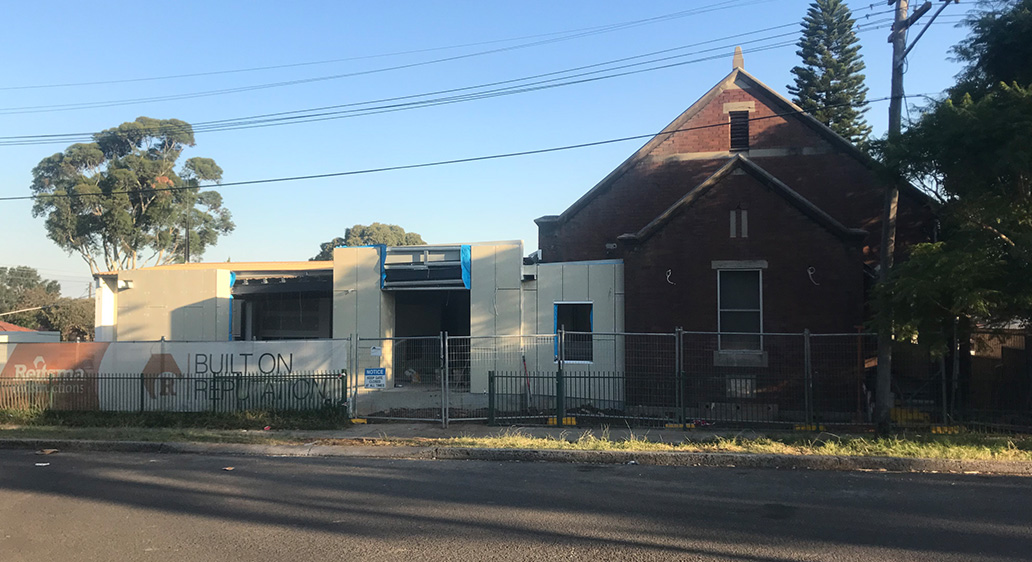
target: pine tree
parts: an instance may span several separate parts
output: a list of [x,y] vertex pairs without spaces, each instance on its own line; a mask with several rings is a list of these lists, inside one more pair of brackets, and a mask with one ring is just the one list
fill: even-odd
[[788,85],[788,91],[795,97],[793,101],[808,113],[854,144],[864,144],[872,130],[863,117],[867,107],[866,96],[868,89],[864,84],[865,76],[861,73],[865,67],[854,30],[855,22],[849,9],[842,0],[815,0],[810,6],[802,23],[803,31],[797,54],[802,58],[803,66],[795,66],[791,71],[795,76],[795,85]]

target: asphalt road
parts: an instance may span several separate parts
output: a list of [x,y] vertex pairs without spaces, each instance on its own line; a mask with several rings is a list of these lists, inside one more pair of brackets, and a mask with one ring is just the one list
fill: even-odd
[[533,463],[234,457],[100,453],[60,453],[40,457],[29,451],[0,450],[0,561],[144,561],[507,560],[727,560],[750,561],[816,560],[1028,560],[1032,555],[1032,479],[970,475],[858,473]]

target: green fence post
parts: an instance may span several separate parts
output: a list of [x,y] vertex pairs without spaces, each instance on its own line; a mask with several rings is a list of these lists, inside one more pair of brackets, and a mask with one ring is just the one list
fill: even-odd
[[686,428],[688,422],[686,409],[687,395],[687,382],[685,374],[683,355],[683,328],[677,327],[675,331],[675,375],[677,382],[677,397],[680,408],[679,422],[683,425],[682,429]]
[[349,407],[348,398],[348,381],[349,377],[348,374],[347,369],[342,369],[339,377],[342,381],[342,392],[341,397],[342,399],[339,404],[343,406],[347,412]]
[[448,427],[450,409],[449,396],[449,379],[450,361],[448,345],[448,332],[440,332],[440,349],[442,366],[441,387],[441,416],[442,428]]
[[804,329],[803,337],[804,349],[804,389],[805,411],[806,423],[808,427],[815,424],[813,386],[812,352],[811,347],[811,334],[809,329]]
[[564,362],[564,328],[560,327],[557,334],[558,340],[558,348],[556,386],[556,424],[559,428],[564,426],[564,420],[566,412],[565,397],[565,384],[563,368]]
[[496,378],[495,371],[488,371],[488,425],[495,426],[496,416]]
[[145,375],[141,372],[139,379],[139,410],[142,414],[145,410],[144,405],[145,407]]

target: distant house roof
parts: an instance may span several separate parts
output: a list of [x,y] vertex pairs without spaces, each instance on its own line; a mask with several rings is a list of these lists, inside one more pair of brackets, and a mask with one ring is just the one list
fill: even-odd
[[13,324],[8,322],[0,321],[0,332],[32,332],[36,330],[34,330]]

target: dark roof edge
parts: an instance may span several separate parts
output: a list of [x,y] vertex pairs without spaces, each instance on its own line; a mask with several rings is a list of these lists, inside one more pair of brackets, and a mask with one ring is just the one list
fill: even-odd
[[868,232],[861,229],[854,229],[846,227],[794,190],[749,159],[739,154],[704,181],[692,189],[680,199],[636,233],[630,233],[619,236],[620,241],[642,243],[656,233],[683,208],[689,207],[700,197],[737,169],[742,169],[762,183],[780,194],[799,210],[834,235],[852,244],[857,244],[867,237]]
[[655,148],[673,135],[675,131],[681,128],[683,124],[693,117],[714,98],[722,92],[726,84],[734,81],[741,69],[734,69],[687,109],[665,127],[588,191],[567,208],[562,214],[557,216],[557,222],[565,222],[608,186],[632,168]]
[[[553,222],[564,223],[640,161],[655,148],[667,139],[687,121],[693,117],[715,97],[725,89],[727,84],[741,78],[759,90],[766,92],[769,98],[777,105],[781,105],[783,110],[796,114],[802,122],[830,142],[871,170],[881,170],[885,168],[882,164],[803,110],[788,99],[741,68],[735,68],[681,114],[605,177],[568,207],[562,214],[557,216]],[[901,192],[913,197],[922,203],[934,207],[936,203],[930,196],[908,182],[903,182]]]
[[[740,76],[750,82],[758,88],[770,94],[775,102],[783,105],[785,109],[796,111],[804,124],[808,126],[831,143],[835,145],[870,169],[879,171],[885,169],[884,165],[824,124],[803,110],[797,105],[777,92],[743,69],[740,69]],[[934,205],[935,201],[927,194],[908,182],[902,182],[901,193],[906,193],[925,204]]]

